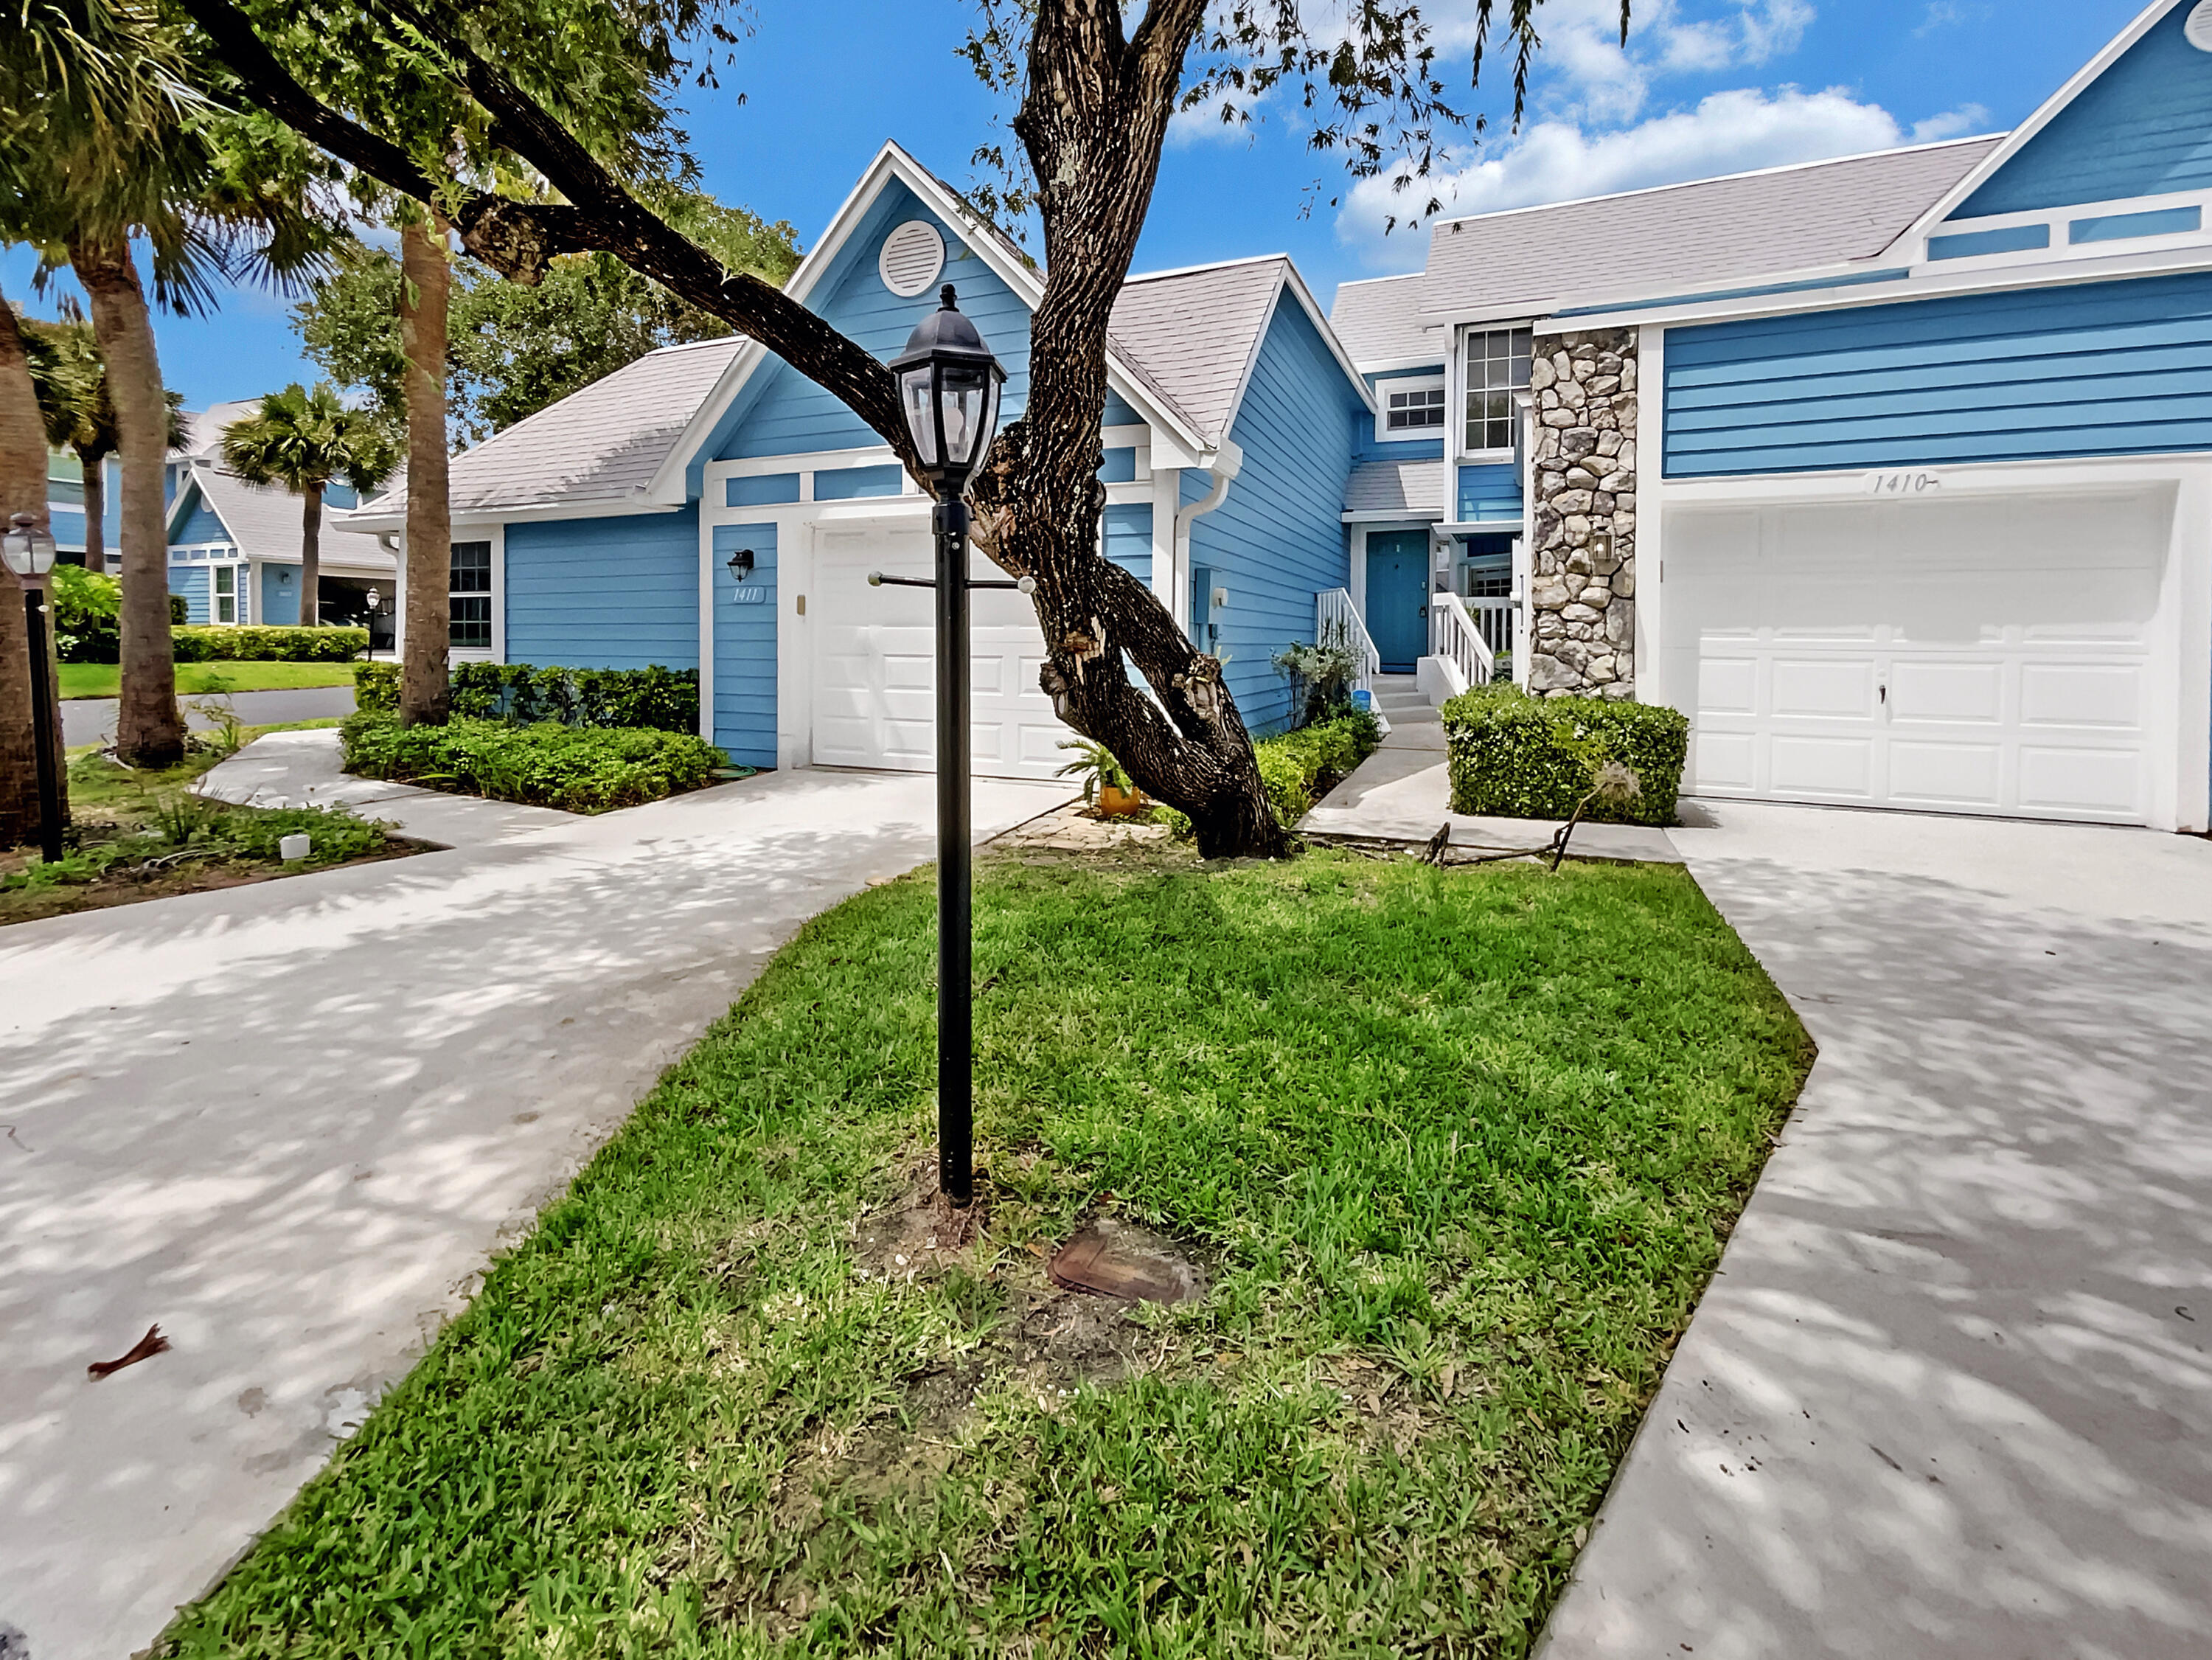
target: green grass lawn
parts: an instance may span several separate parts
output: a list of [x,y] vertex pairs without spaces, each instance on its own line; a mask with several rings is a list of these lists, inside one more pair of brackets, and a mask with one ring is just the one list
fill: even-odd
[[[978,1121],[990,1205],[974,1244],[930,1250],[925,1193],[933,1126],[933,892],[927,873],[866,892],[813,922],[656,1090],[409,1377],[214,1594],[179,1617],[168,1651],[192,1655],[1515,1655],[1529,1645],[1811,1059],[1784,1001],[1682,871],[1672,867],[1495,866],[1455,872],[1319,852],[1283,865],[1110,864],[1046,854],[986,860],[977,891]],[[1180,1240],[1212,1282],[1203,1301],[1170,1311],[1054,1292],[1041,1271],[1050,1243],[1102,1211]]]
[[[352,664],[215,660],[176,665],[176,690],[182,696],[234,691],[352,685],[354,678]],[[118,696],[119,690],[119,666],[112,664],[60,664],[61,696],[65,699]]]

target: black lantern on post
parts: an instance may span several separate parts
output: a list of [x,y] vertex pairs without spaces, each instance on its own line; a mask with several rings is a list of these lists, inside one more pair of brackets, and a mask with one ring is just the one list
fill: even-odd
[[[961,492],[994,437],[1005,372],[969,319],[957,310],[954,288],[942,288],[940,308],[923,319],[890,367],[898,379],[901,404],[936,503],[934,511],[936,651],[939,825],[939,1167],[940,1190],[954,1206],[965,1207],[973,1197],[971,968],[969,588],[1018,586],[1006,581],[970,582],[968,575],[968,514]],[[876,574],[871,582],[915,585]]]
[[46,594],[39,581],[51,573],[58,551],[53,536],[32,514],[18,513],[0,537],[0,552],[11,572],[27,581],[24,592],[32,695],[34,750],[40,818],[41,858],[55,863],[63,857],[58,760],[49,673]]

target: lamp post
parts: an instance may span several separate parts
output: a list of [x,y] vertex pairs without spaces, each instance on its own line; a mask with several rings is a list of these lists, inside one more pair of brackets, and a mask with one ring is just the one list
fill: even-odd
[[[62,859],[62,824],[54,714],[48,670],[47,615],[43,588],[26,584],[24,596],[30,664],[34,745],[40,818],[41,857],[49,864]],[[18,578],[42,579],[51,572],[57,555],[53,536],[30,514],[18,513],[0,538],[0,556]]]
[[957,308],[952,285],[941,289],[939,309],[924,319],[890,367],[898,379],[902,405],[934,499],[935,580],[927,581],[870,574],[870,584],[929,587],[935,590],[939,838],[938,1089],[939,1189],[953,1206],[965,1207],[973,1199],[969,596],[971,587],[1035,588],[1031,581],[971,582],[968,575],[968,511],[961,493],[994,436],[1005,372],[970,321]]

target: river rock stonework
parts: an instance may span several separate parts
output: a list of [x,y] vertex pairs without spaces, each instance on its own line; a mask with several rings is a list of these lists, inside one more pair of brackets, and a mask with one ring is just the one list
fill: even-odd
[[1633,696],[1638,367],[1634,331],[1613,330],[1538,337],[1530,374],[1533,413],[1530,690],[1540,695],[1581,695],[1626,699]]

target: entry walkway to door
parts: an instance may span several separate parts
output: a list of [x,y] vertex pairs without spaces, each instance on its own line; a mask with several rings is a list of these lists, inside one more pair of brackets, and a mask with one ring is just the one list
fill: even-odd
[[1817,1065],[1684,1338],[1551,1622],[1540,1660],[1938,1660],[1942,1657],[2185,1660],[2212,1646],[2212,842],[2139,830],[1705,801],[1704,823],[1669,832],[1698,880],[1775,978],[1820,1047]]
[[[672,800],[471,847],[6,927],[0,939],[0,1634],[15,1627],[34,1660],[119,1660],[141,1649],[264,1527],[465,1299],[496,1248],[516,1238],[653,1082],[806,919],[872,881],[910,869],[934,851],[933,777],[804,771],[769,775]],[[979,840],[1069,800],[1061,786],[983,781],[973,796]],[[86,1365],[120,1355],[157,1322],[173,1349],[94,1383]]]

